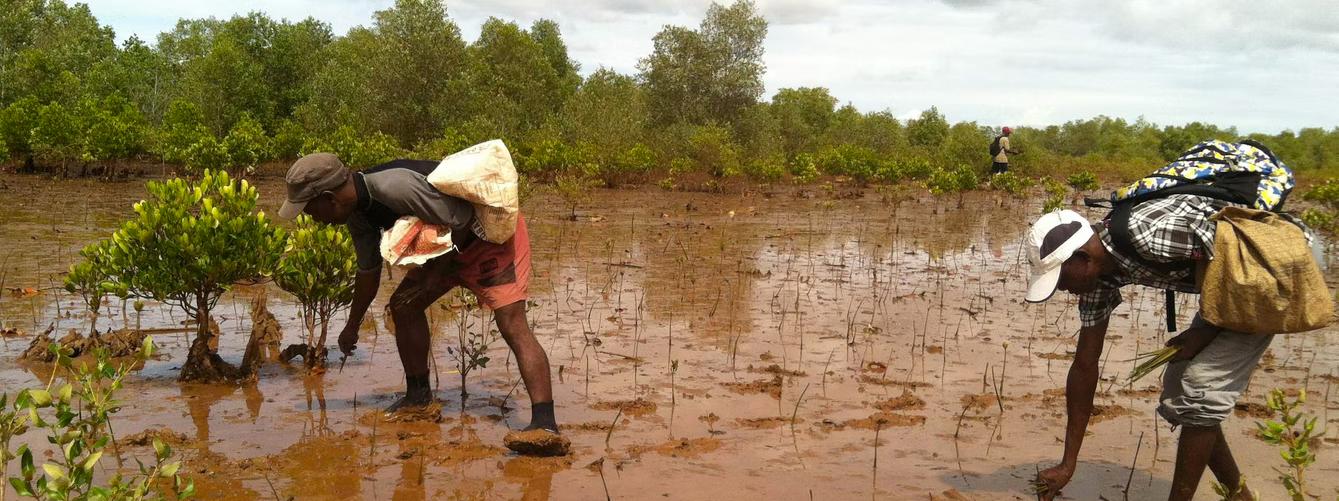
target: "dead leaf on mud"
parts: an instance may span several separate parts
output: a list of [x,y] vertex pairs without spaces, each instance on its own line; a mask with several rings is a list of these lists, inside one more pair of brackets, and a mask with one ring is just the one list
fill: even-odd
[[615,411],[622,409],[623,414],[628,416],[639,417],[655,413],[657,409],[657,405],[653,402],[640,397],[633,400],[606,401],[593,403],[589,407],[596,410]]
[[0,337],[9,338],[25,337],[27,334],[23,331],[16,329],[9,328],[11,329],[0,329]]
[[14,296],[20,298],[29,298],[41,294],[40,290],[30,287],[23,287],[21,288],[8,288],[8,291]]
[[603,468],[605,457],[601,455],[601,457],[592,462],[588,464],[585,468],[593,472],[600,472]]

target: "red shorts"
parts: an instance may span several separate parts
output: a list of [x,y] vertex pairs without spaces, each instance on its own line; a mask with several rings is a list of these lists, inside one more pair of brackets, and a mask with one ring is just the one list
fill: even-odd
[[462,252],[449,254],[430,260],[422,266],[409,271],[392,296],[391,304],[411,304],[425,308],[455,287],[464,286],[474,293],[481,305],[493,310],[527,299],[531,272],[530,245],[525,220],[518,214],[516,231],[512,238],[500,245],[480,239],[473,240]]

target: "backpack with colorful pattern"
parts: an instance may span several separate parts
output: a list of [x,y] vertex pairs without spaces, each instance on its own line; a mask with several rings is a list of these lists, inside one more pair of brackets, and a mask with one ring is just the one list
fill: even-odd
[[[1143,259],[1133,247],[1129,223],[1131,210],[1142,202],[1179,194],[1187,194],[1213,198],[1266,211],[1280,211],[1296,182],[1292,170],[1263,145],[1249,139],[1235,144],[1217,140],[1208,140],[1195,145],[1172,162],[1134,183],[1114,191],[1108,199],[1088,199],[1086,205],[1093,207],[1108,207],[1112,208],[1103,221],[1115,246],[1126,256],[1150,268],[1167,272],[1190,269],[1192,262],[1161,263]],[[1176,331],[1174,291],[1166,290],[1167,329],[1170,333]]]
[[1248,139],[1236,144],[1217,140],[1208,140],[1195,145],[1175,160],[1144,178],[1112,193],[1110,201],[1113,205],[1146,200],[1174,194],[1191,194],[1211,197],[1267,211],[1279,211],[1296,183],[1292,170],[1263,145]]

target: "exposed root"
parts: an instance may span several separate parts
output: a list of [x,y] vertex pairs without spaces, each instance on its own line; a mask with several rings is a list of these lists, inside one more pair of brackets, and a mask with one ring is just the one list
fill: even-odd
[[34,338],[20,358],[24,360],[49,363],[54,361],[54,356],[47,347],[55,341],[72,358],[91,353],[99,349],[106,349],[112,358],[131,356],[138,352],[147,334],[142,331],[134,331],[120,330],[104,334],[85,337],[74,329],[58,340],[52,341],[50,329]]

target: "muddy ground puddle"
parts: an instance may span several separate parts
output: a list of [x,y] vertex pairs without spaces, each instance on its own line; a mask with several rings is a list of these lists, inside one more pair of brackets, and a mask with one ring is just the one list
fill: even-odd
[[[599,190],[582,212],[599,218],[568,221],[559,198],[541,191],[524,204],[533,242],[530,319],[552,362],[558,417],[575,449],[569,458],[518,458],[501,447],[503,434],[528,423],[528,402],[503,342],[493,342],[489,367],[470,374],[462,402],[460,378],[446,349],[461,327],[451,308],[433,308],[434,355],[441,422],[389,420],[380,413],[404,384],[381,306],[403,271],[388,274],[357,355],[319,377],[276,362],[266,363],[255,385],[179,385],[175,379],[188,345],[183,315],[151,303],[140,316],[113,301],[98,327],[152,329],[163,354],[134,375],[122,396],[127,405],[113,418],[125,460],[150,454],[148,436],[162,437],[176,447],[203,498],[542,499],[748,498],[811,499],[1029,499],[1028,478],[1060,457],[1064,418],[1063,386],[1077,331],[1075,301],[1064,297],[1040,307],[1022,304],[1027,267],[1017,242],[1038,211],[1037,203],[972,192],[962,205],[925,196],[893,206],[873,191],[837,201],[817,190],[776,189],[742,194],[673,193],[653,189]],[[57,334],[88,325],[77,299],[56,287],[81,246],[106,235],[144,193],[141,182],[56,181],[14,175],[0,194],[0,321],[0,386],[10,392],[46,380],[50,367],[16,360],[36,333],[51,325]],[[1131,387],[1123,383],[1134,355],[1165,342],[1160,292],[1129,287],[1108,337],[1097,409],[1074,482],[1064,491],[1068,499],[1122,498],[1144,499],[1165,497],[1172,467],[1175,437],[1153,414],[1159,381],[1153,375]],[[1328,394],[1339,362],[1339,333],[1328,331],[1277,338],[1227,431],[1243,468],[1258,490],[1282,494],[1273,480],[1279,455],[1253,435],[1264,393],[1271,388],[1310,389],[1307,411],[1339,425],[1339,396]],[[234,288],[216,309],[225,360],[238,361],[251,326],[250,305],[263,292],[289,343],[299,339],[301,326],[293,299],[269,284]],[[1339,455],[1332,441],[1321,444],[1311,490],[1328,498],[1339,488]],[[283,192],[280,179],[258,180],[267,213],[276,210]],[[1181,324],[1187,325],[1194,297],[1181,296]],[[103,460],[105,476],[116,462]]]

